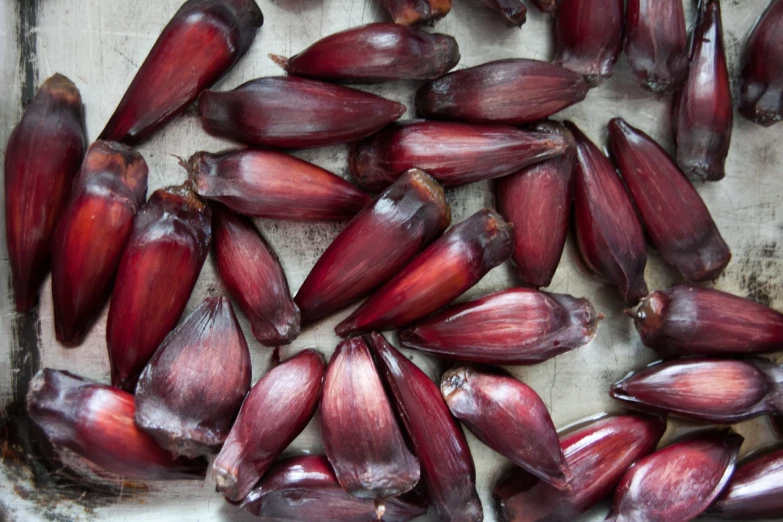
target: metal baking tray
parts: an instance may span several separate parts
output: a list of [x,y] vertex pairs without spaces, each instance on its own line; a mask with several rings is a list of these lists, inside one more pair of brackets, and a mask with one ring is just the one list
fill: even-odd
[[[6,283],[0,299],[0,407],[2,411],[2,463],[0,467],[0,520],[31,521],[127,521],[248,521],[256,518],[222,501],[210,476],[203,482],[138,483],[113,480],[73,481],[66,470],[44,471],[19,409],[30,378],[40,367],[55,367],[108,383],[109,370],[104,329],[106,311],[81,348],[65,349],[54,340],[50,282],[43,288],[40,309],[24,316],[13,311],[7,250],[2,226],[0,276]],[[42,80],[58,71],[77,83],[85,102],[89,138],[94,141],[161,31],[183,0],[128,1],[98,0],[3,0],[0,4],[0,146],[4,150],[10,132],[22,114],[23,100],[31,97]],[[737,115],[724,181],[697,187],[734,254],[731,264],[714,286],[783,310],[783,124],[765,129]],[[508,368],[542,396],[558,428],[599,412],[620,410],[607,394],[609,385],[627,373],[656,359],[654,352],[643,347],[613,289],[584,277],[575,264],[575,244],[570,237],[550,290],[589,298],[606,317],[591,344],[536,366]],[[328,33],[387,18],[376,0],[258,0],[266,21],[247,55],[216,87],[225,91],[255,77],[282,74],[266,54],[292,55]],[[453,11],[430,30],[454,35],[460,44],[462,68],[498,59],[524,57],[548,60],[552,54],[551,19],[532,8],[522,29],[508,28],[497,14],[469,0],[454,0]],[[618,116],[645,130],[671,152],[670,98],[641,90],[622,56],[610,81],[590,91],[586,100],[555,117],[575,121],[597,144],[604,144],[608,119]],[[139,148],[150,166],[150,193],[161,186],[183,182],[185,173],[173,155],[187,157],[198,150],[216,151],[236,146],[206,135],[191,108]],[[293,293],[299,288],[314,262],[345,224],[302,224],[256,220],[257,225],[280,256]],[[769,0],[724,0],[722,5],[726,46],[735,95],[744,39]],[[487,522],[497,520],[490,489],[508,463],[467,433],[477,470],[478,484]],[[283,358],[305,347],[314,347],[328,357],[338,342],[332,329],[351,309],[306,328],[293,344],[282,349]],[[483,182],[447,191],[455,223],[494,201],[492,182]],[[348,178],[345,146],[297,152],[293,154]],[[746,438],[742,454],[775,441],[768,420],[761,418],[734,427]],[[515,280],[508,262],[492,271],[460,300],[512,286]],[[650,289],[662,289],[680,281],[678,275],[651,251],[646,274]],[[204,269],[186,310],[188,314],[205,296],[221,292],[221,283],[210,259]],[[358,87],[412,106],[417,81]],[[269,368],[272,351],[255,343],[246,320],[238,314],[251,348],[254,381]],[[323,451],[316,423],[311,423],[288,451]],[[405,352],[434,378],[444,369],[442,362],[419,353]],[[600,506],[579,520],[603,520],[607,506]],[[694,426],[673,421],[666,438]],[[694,6],[686,0],[688,23],[693,20]]]

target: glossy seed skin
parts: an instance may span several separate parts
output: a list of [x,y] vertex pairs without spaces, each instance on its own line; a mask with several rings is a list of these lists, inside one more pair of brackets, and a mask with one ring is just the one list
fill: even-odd
[[272,369],[256,383],[246,397],[227,439],[213,465],[218,489],[230,502],[240,502],[246,497],[275,459],[296,437],[305,427],[314,413],[320,397],[324,370],[324,364],[321,355],[310,349],[306,349]]
[[610,77],[622,49],[624,17],[623,0],[560,0],[556,13],[554,26],[556,49],[553,62],[566,68],[583,75],[591,86],[597,86]]
[[566,487],[572,477],[559,443],[558,436],[545,404],[534,390],[500,370],[479,371],[464,365],[446,371],[441,380],[441,392],[452,414],[483,442],[518,466],[547,483],[561,489]]
[[168,335],[140,376],[135,395],[137,407],[135,416],[137,426],[149,434],[165,449],[177,456],[192,457],[214,453],[226,439],[236,415],[250,387],[251,379],[251,364],[249,351],[243,334],[227,297],[208,297]]
[[404,172],[412,168],[420,168],[432,176],[446,188],[504,176],[516,172],[526,166],[564,153],[568,144],[561,136],[525,131],[506,126],[469,124],[429,121],[411,121],[393,125],[366,139],[356,143],[351,147],[349,161],[351,175],[359,186],[371,192],[381,191],[392,183]]
[[696,355],[711,355],[718,356],[760,353],[783,349],[783,314],[755,302],[719,290],[689,286],[676,286],[666,291],[656,291],[645,297],[636,312],[631,314],[644,345],[656,350],[665,357]]
[[281,152],[262,150],[245,149],[214,154],[198,151],[184,164],[195,191],[200,197],[223,204],[235,212],[248,216],[271,219],[297,221],[309,221],[350,219],[372,200],[369,196],[345,180],[317,166]]
[[535,364],[588,343],[595,335],[600,317],[588,300],[561,294],[551,294],[525,288],[514,288],[495,293],[447,308],[399,332],[399,339],[403,346],[420,350],[444,358],[477,363],[505,365],[520,364]]
[[229,92],[205,91],[199,96],[199,112],[204,128],[208,133],[256,147],[290,149],[311,148],[344,143],[366,137],[401,117],[406,110],[404,105],[358,90],[313,80],[289,76],[285,77],[269,77],[252,80]]
[[570,521],[576,519],[610,494],[625,471],[636,461],[652,452],[666,429],[666,424],[660,419],[635,415],[620,415],[601,418],[561,437],[561,447],[572,475],[569,488],[561,491],[518,468],[513,470],[494,487],[493,496],[499,507],[499,518],[504,522],[535,522]]
[[731,424],[767,413],[780,414],[783,410],[782,394],[783,384],[783,368],[765,359],[728,360],[711,358],[689,358],[653,364],[638,372],[633,372],[612,386],[610,394],[616,399],[624,401],[633,407],[671,413],[684,418],[724,424]]
[[370,344],[380,374],[393,399],[396,411],[404,425],[413,449],[421,464],[423,489],[428,503],[435,509],[438,519],[443,522],[480,522],[484,519],[481,504],[475,485],[475,469],[470,451],[461,428],[453,418],[438,388],[425,373],[387,342],[381,334],[372,332]]
[[726,485],[734,470],[737,457],[743,438],[736,434],[712,433],[674,444],[656,452],[640,461],[625,473],[615,493],[613,510],[606,520],[613,522],[652,522],[667,521],[687,522],[693,520],[708,507]]
[[676,267],[689,281],[700,282],[714,280],[718,278],[731,259],[731,252],[718,230],[706,205],[696,190],[664,150],[646,134],[616,117],[609,122],[609,147],[644,226],[655,247],[667,263]]
[[154,439],[139,429],[134,422],[135,404],[133,395],[109,386],[89,381],[67,372],[47,368],[38,372],[31,380],[27,396],[27,411],[34,422],[41,428],[52,443],[70,450],[93,463],[111,472],[131,480],[201,480],[205,477],[207,462],[203,459],[192,460],[180,458],[176,459],[156,443]]
[[750,35],[745,48],[744,64],[741,77],[742,81],[739,108],[740,113],[748,119],[766,127],[773,125],[783,119],[783,72],[780,67],[773,65],[783,63],[783,0],[772,0]]
[[381,499],[399,495],[412,489],[419,480],[420,473],[419,462],[408,450],[365,342],[360,336],[339,343],[331,359],[324,380],[323,395],[319,412],[321,432],[327,456],[343,489],[348,493],[359,498]]
[[526,19],[527,9],[523,3],[519,0],[479,0],[479,2],[496,12],[505,19],[509,27],[520,27],[525,23]]
[[729,77],[724,49],[720,7],[718,0],[701,0],[699,7],[699,20],[694,30],[689,62],[689,71],[684,86],[673,101],[672,123],[677,150],[677,164],[691,181],[718,181],[725,176],[724,164],[729,150],[733,120],[733,109]]
[[431,82],[419,89],[416,98],[417,111],[420,116],[430,119],[456,120],[477,123],[493,123],[515,125],[527,124],[543,119],[584,99],[589,87],[581,75],[559,66],[542,61],[527,59],[510,59],[495,61],[449,73]]
[[345,492],[340,485],[333,469],[326,457],[318,455],[306,455],[291,458],[277,463],[271,467],[259,484],[249,494],[242,507],[255,515],[277,520],[317,520],[325,522],[372,522],[378,520],[381,513],[381,520],[391,522],[405,522],[423,515],[426,511],[426,504],[419,495],[412,493],[399,497],[388,498],[379,502],[372,499],[360,499]]
[[101,134],[101,139],[135,145],[143,141],[191,104],[203,90],[215,83],[236,64],[248,50],[263,22],[263,15],[254,0],[187,0],[166,26],[134,78],[114,113]]
[[396,23],[373,23],[348,29],[323,38],[291,58],[273,57],[290,75],[329,80],[360,82],[377,82],[403,80],[426,80],[439,77],[454,67],[460,60],[459,48],[456,40],[447,34],[427,33]]
[[646,248],[644,234],[630,199],[612,164],[592,142],[572,123],[566,122],[576,142],[577,160],[575,168],[574,203],[574,214],[578,247],[587,270],[599,278],[617,286],[623,300],[628,304],[635,304],[649,292],[643,275],[646,264]]
[[535,131],[562,135],[570,145],[564,154],[526,167],[514,174],[499,179],[497,185],[496,204],[498,212],[513,226],[515,249],[512,257],[522,284],[535,288],[549,286],[559,263],[565,244],[571,216],[575,146],[569,133],[562,125],[551,122],[543,122],[534,127]]
[[250,321],[254,337],[264,346],[278,346],[288,344],[296,338],[300,331],[300,312],[290,293],[286,277],[277,257],[249,219],[242,217],[219,205],[213,205],[213,252],[218,271],[226,287]]
[[114,277],[117,271],[123,250],[132,230],[135,216],[144,203],[147,190],[148,167],[141,154],[119,143],[98,141],[89,147],[82,167],[74,181],[71,197],[61,216],[52,242],[52,291],[56,340],[67,346],[79,345],[97,317],[110,294]]
[[354,218],[322,254],[298,291],[295,301],[300,308],[304,325],[339,310],[369,294],[406,266],[409,261],[437,238],[450,223],[451,213],[441,186],[425,172],[415,169],[404,174]]
[[513,240],[510,226],[495,212],[489,209],[483,209],[453,227],[414,259],[400,272],[379,289],[348,317],[336,326],[335,332],[342,337],[363,332],[397,329],[440,309],[477,283],[485,274],[509,258],[513,250]]
[[645,89],[655,92],[673,92],[679,90],[685,80],[688,70],[688,35],[682,2],[677,0],[628,0],[626,8],[625,52],[632,70],[640,83]]
[[380,3],[390,15],[395,23],[407,26],[416,25],[432,25],[436,21],[449,13],[452,7],[452,0],[380,0]]
[[708,510],[710,515],[730,520],[778,519],[783,513],[783,448],[777,450],[758,456],[739,466],[732,476],[728,484],[719,498]]
[[138,213],[121,259],[110,304],[106,333],[113,385],[129,390],[134,388],[139,375],[161,342],[176,324],[184,310],[208,253],[211,239],[211,211],[186,185],[156,190]]
[[12,131],[5,150],[4,167],[4,197],[6,234],[15,305],[18,312],[27,312],[37,304],[39,290],[50,268],[51,244],[57,225],[70,197],[72,184],[84,157],[86,144],[83,108],[80,93],[74,84],[63,75],[55,74],[43,83],[27,107],[21,120]]

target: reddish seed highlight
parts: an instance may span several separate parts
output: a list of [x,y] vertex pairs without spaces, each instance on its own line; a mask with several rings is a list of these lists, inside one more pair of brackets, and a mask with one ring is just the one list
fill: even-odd
[[63,75],[56,74],[44,82],[28,105],[22,118],[11,133],[5,150],[4,169],[4,183],[6,234],[15,305],[18,312],[30,311],[37,303],[40,287],[49,271],[52,241],[57,225],[70,197],[72,184],[84,157],[86,144],[83,109],[80,93],[74,84]]
[[426,118],[465,121],[475,123],[493,123],[519,125],[538,121],[583,100],[587,93],[589,86],[581,75],[554,64],[532,59],[510,59],[495,61],[449,73],[420,88],[416,97],[416,106],[419,115]]
[[27,410],[31,418],[43,431],[53,444],[64,447],[108,471],[131,480],[201,480],[205,477],[207,462],[203,459],[176,459],[156,443],[154,439],[139,429],[134,422],[135,408],[134,396],[121,390],[105,385],[92,382],[67,372],[47,368],[38,372],[31,380],[27,396]]
[[626,472],[616,490],[612,512],[606,520],[610,522],[675,521],[687,522],[693,520],[709,506],[725,486],[734,470],[736,460],[743,438],[733,433],[723,434],[713,433],[699,436],[664,448],[641,460]]
[[554,63],[583,75],[591,86],[597,86],[611,76],[622,49],[622,40],[624,19],[623,14],[623,0],[560,0],[556,13],[554,26],[556,46]]
[[56,339],[67,346],[80,345],[109,296],[125,245],[131,233],[135,217],[146,199],[148,168],[144,158],[137,152],[119,143],[98,141],[90,146],[81,169],[74,182],[71,198],[61,217],[52,244],[52,291]]
[[195,192],[205,199],[221,203],[237,213],[254,217],[283,220],[301,221],[350,219],[372,200],[369,196],[345,180],[317,166],[281,152],[262,150],[245,149],[214,154],[199,152],[195,154],[183,165],[187,170]]
[[497,211],[513,226],[515,249],[512,257],[522,284],[536,288],[549,286],[563,252],[570,221],[572,201],[572,183],[575,158],[575,145],[570,134],[562,125],[551,122],[543,122],[534,127],[535,131],[562,135],[569,144],[565,154],[531,165],[514,174],[499,179],[497,185]]
[[208,297],[184,321],[167,336],[141,375],[135,393],[137,407],[135,417],[138,426],[153,437],[161,446],[177,456],[193,457],[214,452],[225,441],[235,417],[251,385],[251,364],[249,351],[243,334],[227,297]]
[[783,349],[783,314],[755,302],[719,290],[690,286],[676,286],[668,290],[653,292],[642,300],[641,306],[634,312],[628,312],[633,318],[644,345],[656,350],[665,357],[696,355],[707,355],[722,356],[734,354],[748,354],[769,352]]
[[700,0],[698,22],[694,30],[690,55],[689,72],[684,85],[673,101],[672,123],[677,150],[677,164],[691,181],[718,181],[725,176],[724,164],[729,150],[733,120],[733,109],[729,77],[724,49],[720,8],[718,0]]
[[129,390],[134,389],[138,376],[163,340],[176,324],[185,308],[208,253],[211,239],[210,210],[187,186],[161,188],[154,192],[138,214],[120,261],[109,310],[106,332],[113,385]]
[[436,78],[446,73],[459,62],[460,56],[457,42],[453,37],[443,34],[421,32],[397,23],[374,23],[348,29],[328,36],[316,42],[301,52],[287,59],[277,56],[271,56],[288,74],[312,78],[345,81],[377,82],[399,80],[424,80]]
[[567,122],[566,126],[571,132],[576,142],[577,160],[575,169],[574,214],[579,251],[587,269],[599,278],[617,286],[624,301],[629,304],[636,304],[648,291],[644,276],[646,261],[646,246],[643,232],[630,199],[612,164],[590,140],[573,123]]
[[344,143],[365,137],[376,132],[402,116],[406,109],[404,105],[358,90],[313,80],[289,76],[285,77],[269,77],[252,80],[231,91],[223,92],[206,90],[199,97],[199,113],[205,130],[211,134],[241,142],[254,147],[292,149],[319,147]]
[[319,411],[321,432],[327,456],[343,489],[348,493],[359,498],[381,499],[402,494],[412,489],[419,480],[420,470],[418,461],[407,448],[366,344],[362,337],[355,337],[339,343],[332,357],[324,379],[323,396]]
[[342,337],[354,334],[376,330],[381,331],[399,328],[438,310],[473,286],[487,273],[510,257],[514,246],[510,228],[495,211],[483,209],[450,229],[440,238],[410,262],[407,267],[379,289],[348,317],[335,327],[335,332]]
[[134,78],[99,138],[135,145],[143,141],[191,104],[203,90],[215,83],[237,63],[248,50],[263,22],[263,15],[254,0],[187,0],[166,26]]
[[562,294],[549,294],[530,289],[516,288],[498,292],[454,306],[449,307],[399,332],[400,341],[403,346],[424,351],[440,357],[463,361],[491,364],[535,364],[588,343],[594,336],[601,318],[589,301]]
[[685,418],[717,423],[731,424],[767,413],[782,414],[783,408],[781,389],[783,385],[783,368],[765,359],[730,360],[709,358],[686,358],[651,365],[640,371],[632,373],[613,385],[610,394],[632,406],[659,412],[667,412]]
[[451,215],[442,187],[425,172],[414,168],[404,174],[354,218],[329,246],[316,263],[294,298],[302,313],[302,322],[306,324],[337,311],[367,295],[405,267],[410,260],[439,236],[450,223]]
[[589,423],[561,437],[561,447],[572,476],[569,489],[559,490],[518,468],[514,469],[493,488],[493,497],[498,504],[500,520],[504,522],[540,522],[546,520],[570,521],[577,518],[611,493],[623,473],[636,461],[653,451],[666,428],[666,424],[661,419],[636,415],[617,415],[603,418]]
[[623,119],[615,118],[609,122],[609,143],[612,154],[619,168],[629,194],[634,202],[646,231],[658,251],[667,262],[677,268],[688,280],[697,282],[717,279],[731,259],[731,251],[723,239],[702,199],[693,186],[661,147],[643,132],[629,125]]

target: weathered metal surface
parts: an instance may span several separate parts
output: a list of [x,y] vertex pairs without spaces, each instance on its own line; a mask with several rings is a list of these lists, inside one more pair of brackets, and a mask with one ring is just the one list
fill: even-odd
[[[214,492],[214,481],[158,484],[74,482],[64,469],[47,470],[19,405],[31,376],[39,367],[56,367],[108,383],[109,370],[105,338],[106,311],[81,348],[67,350],[54,340],[50,282],[43,289],[41,306],[23,317],[13,312],[4,225],[0,234],[0,275],[7,289],[0,297],[0,406],[4,411],[0,434],[4,456],[0,468],[0,519],[20,520],[233,520],[253,520]],[[134,1],[94,0],[3,0],[0,4],[0,151],[21,114],[24,100],[31,98],[41,81],[57,71],[69,76],[80,88],[85,105],[89,138],[95,140],[164,25],[181,4],[181,0]],[[724,181],[698,187],[735,256],[716,287],[783,310],[783,125],[764,129],[737,115]],[[558,427],[599,412],[620,410],[607,394],[610,383],[657,357],[642,346],[613,289],[585,278],[575,264],[575,246],[571,237],[550,290],[589,297],[606,316],[593,343],[540,365],[511,370],[541,395]],[[266,54],[292,55],[322,36],[359,24],[386,19],[376,0],[258,0],[266,21],[247,55],[216,88],[229,89],[257,76],[282,74]],[[455,0],[454,9],[434,29],[455,36],[461,46],[461,68],[508,57],[551,58],[551,20],[532,8],[521,30],[508,28],[497,14],[468,0]],[[559,115],[574,121],[596,142],[604,144],[608,119],[620,115],[671,149],[669,99],[641,90],[622,56],[612,79],[589,93],[586,100]],[[187,157],[198,150],[217,151],[232,145],[204,134],[192,108],[139,148],[150,166],[150,190],[184,180],[186,174],[172,155]],[[318,257],[344,224],[297,224],[257,220],[257,224],[281,258],[292,291],[296,291]],[[723,0],[725,38],[735,95],[742,48],[748,32],[768,0]],[[468,434],[476,465],[486,521],[496,520],[490,489],[507,462]],[[447,191],[456,222],[493,203],[492,184],[484,182]],[[283,349],[283,357],[309,346],[330,355],[338,341],[331,330],[351,309],[306,328],[292,345]],[[347,178],[345,146],[295,153]],[[515,284],[509,264],[495,269],[462,298],[474,297]],[[735,426],[746,438],[743,454],[774,439],[766,420],[759,419]],[[188,313],[206,296],[221,292],[221,283],[210,259],[188,304]],[[415,81],[359,87],[412,106]],[[663,288],[680,280],[653,252],[646,273],[650,289]],[[252,352],[254,382],[268,369],[272,352],[254,341],[247,321],[238,313]],[[295,442],[291,450],[323,451],[315,422]],[[445,364],[419,353],[409,352],[414,361],[435,377]],[[604,519],[605,506],[582,518],[587,521]],[[667,437],[688,425],[672,422]],[[693,6],[687,2],[689,20],[693,19]]]

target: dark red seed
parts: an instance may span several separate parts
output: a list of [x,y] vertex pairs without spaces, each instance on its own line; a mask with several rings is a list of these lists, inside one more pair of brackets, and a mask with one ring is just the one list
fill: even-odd
[[297,293],[295,300],[302,311],[302,323],[308,323],[337,311],[367,295],[405,267],[410,260],[439,236],[450,223],[451,215],[443,190],[437,182],[421,170],[414,169],[404,174],[354,218],[335,239],[318,260]]
[[506,59],[487,63],[453,72],[439,78],[420,88],[416,97],[417,113],[424,117],[482,123],[486,122],[516,125],[534,122],[543,119],[584,99],[589,88],[582,76],[556,65],[541,61],[528,59]]
[[319,147],[343,143],[366,137],[401,117],[406,109],[402,104],[354,89],[313,80],[295,77],[268,77],[250,81],[229,92],[205,91],[199,96],[199,111],[204,128],[209,133],[253,146],[290,149]]
[[588,343],[596,333],[601,316],[597,314],[589,301],[562,294],[549,294],[530,289],[516,288],[492,294],[457,305],[449,307],[410,327],[400,331],[399,338],[403,346],[420,350],[442,357],[464,361],[492,364],[535,364]]
[[709,358],[689,358],[653,364],[638,372],[633,372],[611,387],[611,396],[635,407],[671,413],[677,416],[709,422],[731,424],[767,413],[783,413],[783,368],[765,359],[730,360]]
[[562,136],[525,131],[505,126],[474,125],[448,122],[412,121],[393,125],[374,135],[353,145],[349,157],[351,175],[358,185],[369,191],[378,192],[390,185],[404,172],[413,168],[419,168],[431,175],[445,187],[451,187],[511,174],[526,166],[564,153],[567,144]]
[[300,331],[300,312],[290,293],[286,277],[277,257],[250,221],[219,205],[213,205],[213,250],[218,271],[228,290],[250,321],[254,337],[262,344],[269,346],[278,346],[288,344],[296,338]]
[[560,443],[568,466],[573,475],[568,488],[561,491],[518,468],[513,470],[494,487],[493,496],[499,507],[500,521],[512,522],[572,521],[593,507],[610,493],[624,472],[638,459],[652,452],[667,426],[660,419],[635,415],[620,415],[600,419],[562,437]]
[[260,218],[301,221],[322,220],[339,220],[351,218],[372,200],[369,196],[345,180],[317,166],[286,154],[274,151],[245,149],[214,154],[203,152],[196,153],[183,165],[187,170],[195,192],[203,198],[221,203],[237,213]]
[[612,512],[607,518],[607,522],[657,522],[661,521],[686,522],[693,520],[707,508],[723,489],[734,471],[736,460],[743,438],[735,434],[712,433],[699,436],[664,448],[641,460],[625,473],[616,491]]
[[596,86],[611,76],[622,49],[623,27],[623,0],[560,0],[555,19],[555,35],[556,47],[554,63],[583,75],[591,86]]
[[238,62],[249,48],[263,22],[263,15],[254,0],[187,0],[166,26],[140,68],[101,135],[101,139],[118,141],[133,145],[145,140],[193,102],[202,91],[216,82]]
[[629,304],[636,304],[648,291],[644,278],[644,271],[646,263],[646,248],[644,234],[631,201],[612,164],[590,140],[573,123],[567,122],[567,126],[576,141],[577,159],[575,171],[575,212],[576,234],[581,257],[587,269],[599,278],[617,286],[624,301]]
[[780,517],[783,512],[783,448],[758,456],[738,467],[720,497],[708,510],[710,515],[732,520],[743,520],[772,519]]
[[67,372],[47,368],[38,372],[31,380],[27,396],[27,411],[34,422],[41,428],[52,443],[70,450],[93,463],[111,472],[132,480],[204,479],[208,462],[203,459],[190,460],[181,458],[177,459],[158,445],[153,438],[138,429],[134,422],[135,404],[133,395],[118,389],[89,381]]
[[79,345],[100,312],[111,291],[112,284],[118,268],[123,250],[131,232],[136,214],[146,199],[148,168],[144,158],[137,152],[119,143],[98,141],[90,146],[81,169],[74,182],[70,200],[62,214],[52,242],[52,291],[56,340],[68,346]]
[[423,515],[426,511],[426,504],[422,498],[414,493],[382,500],[362,499],[350,495],[342,489],[329,462],[324,456],[309,455],[296,457],[279,462],[269,469],[261,481],[249,494],[242,507],[255,515],[277,520],[291,520],[333,522],[370,522],[380,520],[387,522],[404,522]]
[[771,0],[770,4],[759,20],[748,39],[745,50],[739,110],[743,116],[763,126],[770,126],[783,119],[783,69],[779,66],[783,61],[783,0]]
[[689,70],[684,86],[673,102],[672,122],[677,150],[677,164],[691,181],[717,181],[725,177],[724,164],[729,150],[733,120],[733,109],[729,77],[724,50],[720,6],[717,0],[700,0],[699,19],[693,33]]
[[501,15],[506,21],[509,27],[520,27],[525,23],[527,10],[524,4],[519,0],[478,0],[484,5]]
[[276,56],[271,57],[291,75],[342,81],[376,82],[398,80],[424,80],[436,78],[452,69],[460,60],[458,44],[453,37],[443,34],[422,32],[397,23],[371,23],[336,33],[319,40],[298,54],[288,59]]
[[532,0],[533,4],[535,4],[538,9],[544,12],[553,14],[556,13],[558,7],[561,0]]
[[666,261],[677,268],[688,280],[697,282],[717,279],[731,259],[731,252],[717,228],[707,207],[698,193],[664,150],[645,133],[629,125],[623,119],[615,118],[609,122],[609,143],[612,154],[619,168],[629,194],[634,202],[646,231],[655,247]]
[[654,92],[670,92],[679,90],[685,80],[688,70],[688,37],[682,2],[678,0],[628,0],[626,8],[626,21],[625,50],[630,66],[643,87]]
[[264,375],[253,387],[245,399],[227,439],[213,465],[218,489],[229,501],[238,502],[246,498],[252,489],[279,455],[305,427],[314,413],[321,393],[324,365],[322,357],[313,350],[307,349],[290,358]]
[[139,375],[161,342],[176,324],[184,310],[208,253],[211,238],[210,211],[187,186],[178,186],[156,190],[138,213],[121,259],[110,304],[106,333],[113,385],[132,390]]
[[419,480],[420,470],[418,461],[407,448],[366,344],[361,337],[355,337],[339,343],[331,359],[324,380],[323,395],[319,412],[321,431],[327,456],[333,467],[339,483],[347,493],[360,498],[382,499],[402,494],[412,489]]
[[425,373],[387,342],[380,333],[371,333],[371,343],[380,374],[393,398],[397,414],[401,418],[414,450],[421,464],[423,490],[430,505],[434,507],[440,521],[480,522],[484,519],[481,504],[475,485],[475,470],[471,453],[461,429],[452,416],[438,388]]
[[225,440],[251,383],[251,364],[249,350],[228,298],[224,297],[208,297],[190,315],[167,336],[141,375],[136,390],[136,424],[155,439],[161,446],[177,456],[193,457],[214,452]]
[[405,268],[373,294],[348,317],[336,326],[335,332],[343,337],[356,333],[397,329],[440,309],[477,283],[485,274],[509,258],[513,250],[511,227],[495,212],[489,209],[483,209],[450,229],[440,238],[410,262]]
[[[549,286],[560,260],[566,241],[571,211],[573,170],[575,159],[575,144],[571,144],[564,155],[531,165],[514,174],[501,178],[497,185],[497,211],[513,226],[515,249],[512,259],[516,265],[522,284],[536,288]],[[573,141],[568,131],[561,125],[551,122],[543,122],[535,127],[535,131],[563,135],[569,143]]]
[[644,344],[665,356],[747,354],[783,350],[783,314],[750,300],[712,289],[688,286],[676,286],[666,291],[655,291],[643,299],[641,305],[635,313],[630,313]]
[[408,26],[419,24],[425,25],[427,24],[431,25],[436,21],[449,13],[452,7],[452,0],[380,0],[381,4],[391,16],[395,23]]
[[503,372],[481,372],[462,366],[447,371],[442,377],[441,392],[452,414],[483,442],[518,466],[559,489],[564,489],[572,477],[558,440],[558,436],[546,406],[534,390]]
[[70,197],[72,184],[84,157],[86,144],[83,109],[80,93],[74,84],[63,75],[55,74],[43,83],[27,107],[23,116],[10,135],[5,151],[4,178],[6,234],[16,310],[20,312],[30,311],[37,303],[39,289],[49,271],[52,240],[58,223]]

